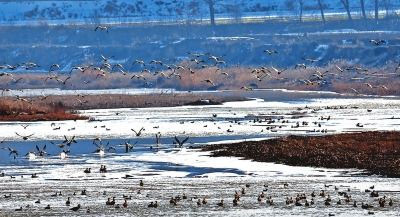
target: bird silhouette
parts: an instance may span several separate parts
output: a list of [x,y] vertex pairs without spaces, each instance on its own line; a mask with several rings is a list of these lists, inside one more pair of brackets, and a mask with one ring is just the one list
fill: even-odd
[[18,156],[18,151],[9,147],[7,148],[3,148],[1,149],[9,150],[10,151],[9,155],[14,154],[17,156]]
[[160,139],[161,135],[161,134],[159,131],[156,135],[156,144],[158,149],[161,145]]
[[184,140],[180,141],[177,137],[178,136],[175,136],[175,140],[179,145],[180,148],[182,148],[184,143],[189,139],[189,136],[187,136]]
[[209,83],[214,86],[215,86],[213,82],[209,79],[205,79],[205,80],[200,81],[203,82]]
[[316,59],[304,58],[304,57],[301,59],[309,61],[312,63],[315,62],[321,61],[324,59]]
[[38,145],[36,145],[36,148],[39,153],[40,156],[44,156],[45,154],[49,155],[51,155],[47,153],[46,150],[46,146],[45,144],[42,150],[39,149]]
[[271,51],[267,49],[262,52],[264,52],[268,53],[270,55],[276,53],[277,54],[279,53],[275,50],[271,50]]
[[65,140],[61,143],[66,143],[67,146],[71,146],[72,143],[77,143],[76,139],[75,141],[75,136],[74,136],[70,139],[66,139],[68,138],[64,135]]
[[35,134],[33,132],[32,134],[25,136],[21,135],[16,132],[15,131],[16,135],[21,136],[23,140],[26,140],[33,135]]
[[130,140],[127,141],[129,142],[125,142],[126,149],[126,153],[127,153],[135,147],[133,146],[139,141],[137,141],[132,145],[131,143],[130,145]]
[[106,30],[107,34],[108,32],[108,28],[105,26],[100,25],[96,27],[95,30],[96,31],[98,30],[96,29],[105,30]]
[[79,204],[75,207],[69,209],[73,211],[78,211],[81,207],[81,205]]
[[114,57],[115,56],[106,57],[101,54],[100,55],[104,61],[105,62],[106,62],[110,59]]
[[386,41],[381,39],[380,40],[376,40],[372,39],[368,41],[371,42],[375,44],[376,45],[380,45],[378,44],[385,43],[386,45]]
[[136,136],[138,137],[142,134],[140,133],[146,129],[143,127],[138,131],[137,131],[133,129],[130,129],[135,132]]

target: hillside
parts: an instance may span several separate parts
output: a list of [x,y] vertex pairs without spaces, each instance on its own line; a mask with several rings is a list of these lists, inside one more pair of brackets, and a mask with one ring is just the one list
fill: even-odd
[[[62,24],[67,25],[74,24],[113,24],[147,22],[209,22],[209,7],[204,0],[153,0],[149,1],[135,0],[131,1],[123,0],[88,0],[66,1],[50,1],[46,0],[38,1],[23,0],[17,1],[3,1],[0,1],[0,25],[41,25],[45,24],[56,25]],[[256,17],[264,19],[268,19],[286,16],[299,16],[300,12],[299,0],[251,0],[247,1],[241,0],[217,0],[215,6],[215,14],[217,19],[227,19],[237,21],[243,18],[250,17]],[[323,7],[327,16],[338,14],[343,14],[346,12],[339,0],[322,0]],[[379,8],[380,16],[385,16],[387,11],[390,16],[400,13],[398,9],[400,4],[398,1],[380,1]],[[307,0],[303,0],[303,16],[320,16],[319,8],[316,1]],[[359,17],[361,12],[359,1],[350,1],[350,9],[353,16]],[[373,13],[374,7],[373,1],[366,1],[365,8],[366,12],[370,17]]]

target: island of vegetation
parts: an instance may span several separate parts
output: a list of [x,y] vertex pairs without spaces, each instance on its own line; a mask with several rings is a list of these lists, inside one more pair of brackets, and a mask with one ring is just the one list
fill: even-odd
[[274,162],[294,166],[303,166],[333,168],[355,168],[363,170],[359,175],[380,175],[390,177],[400,177],[400,172],[399,168],[400,160],[399,144],[400,138],[400,132],[394,131],[387,131],[383,132],[377,131],[354,133],[349,133],[319,136],[300,136],[294,135],[259,141],[249,141],[227,144],[216,144],[197,147],[191,147],[205,151],[212,151],[211,156],[215,157],[230,156],[240,157],[244,159],[249,159],[260,162]]

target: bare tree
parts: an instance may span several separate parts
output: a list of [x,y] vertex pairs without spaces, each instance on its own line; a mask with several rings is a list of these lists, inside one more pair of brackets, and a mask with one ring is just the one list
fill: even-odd
[[385,7],[386,15],[386,19],[389,19],[389,10],[390,4],[391,6],[390,0],[383,0],[383,2]]
[[323,21],[323,23],[327,22],[325,20],[324,13],[323,9],[324,10],[323,0],[318,0],[318,5],[321,13],[321,17]]
[[299,2],[299,10],[300,14],[299,17],[301,23],[302,21],[302,17],[304,2],[304,0],[298,0]]
[[[351,13],[350,14],[350,9],[349,0],[340,0],[345,8],[347,12],[348,18],[348,20],[352,20]],[[379,0],[375,0],[377,1]]]
[[362,13],[364,19],[367,19],[365,11],[365,1],[364,0],[360,0],[361,9]]
[[215,7],[214,9],[215,4],[216,4],[221,1],[223,0],[204,0],[209,6],[210,20],[212,28],[213,27],[215,27]]

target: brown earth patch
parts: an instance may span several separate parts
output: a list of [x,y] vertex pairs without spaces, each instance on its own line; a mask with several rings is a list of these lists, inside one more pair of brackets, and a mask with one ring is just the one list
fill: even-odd
[[228,144],[221,144],[201,146],[201,150],[206,151],[213,151],[211,156],[215,157],[226,156],[231,156],[242,157],[245,159],[251,159],[260,162],[275,162],[295,166],[305,166],[335,168],[351,168],[366,169],[368,174],[373,174],[386,175],[389,177],[400,177],[400,172],[399,168],[400,160],[400,132],[393,131],[387,132],[376,132],[351,133],[319,136],[291,136],[259,141],[250,141]]

